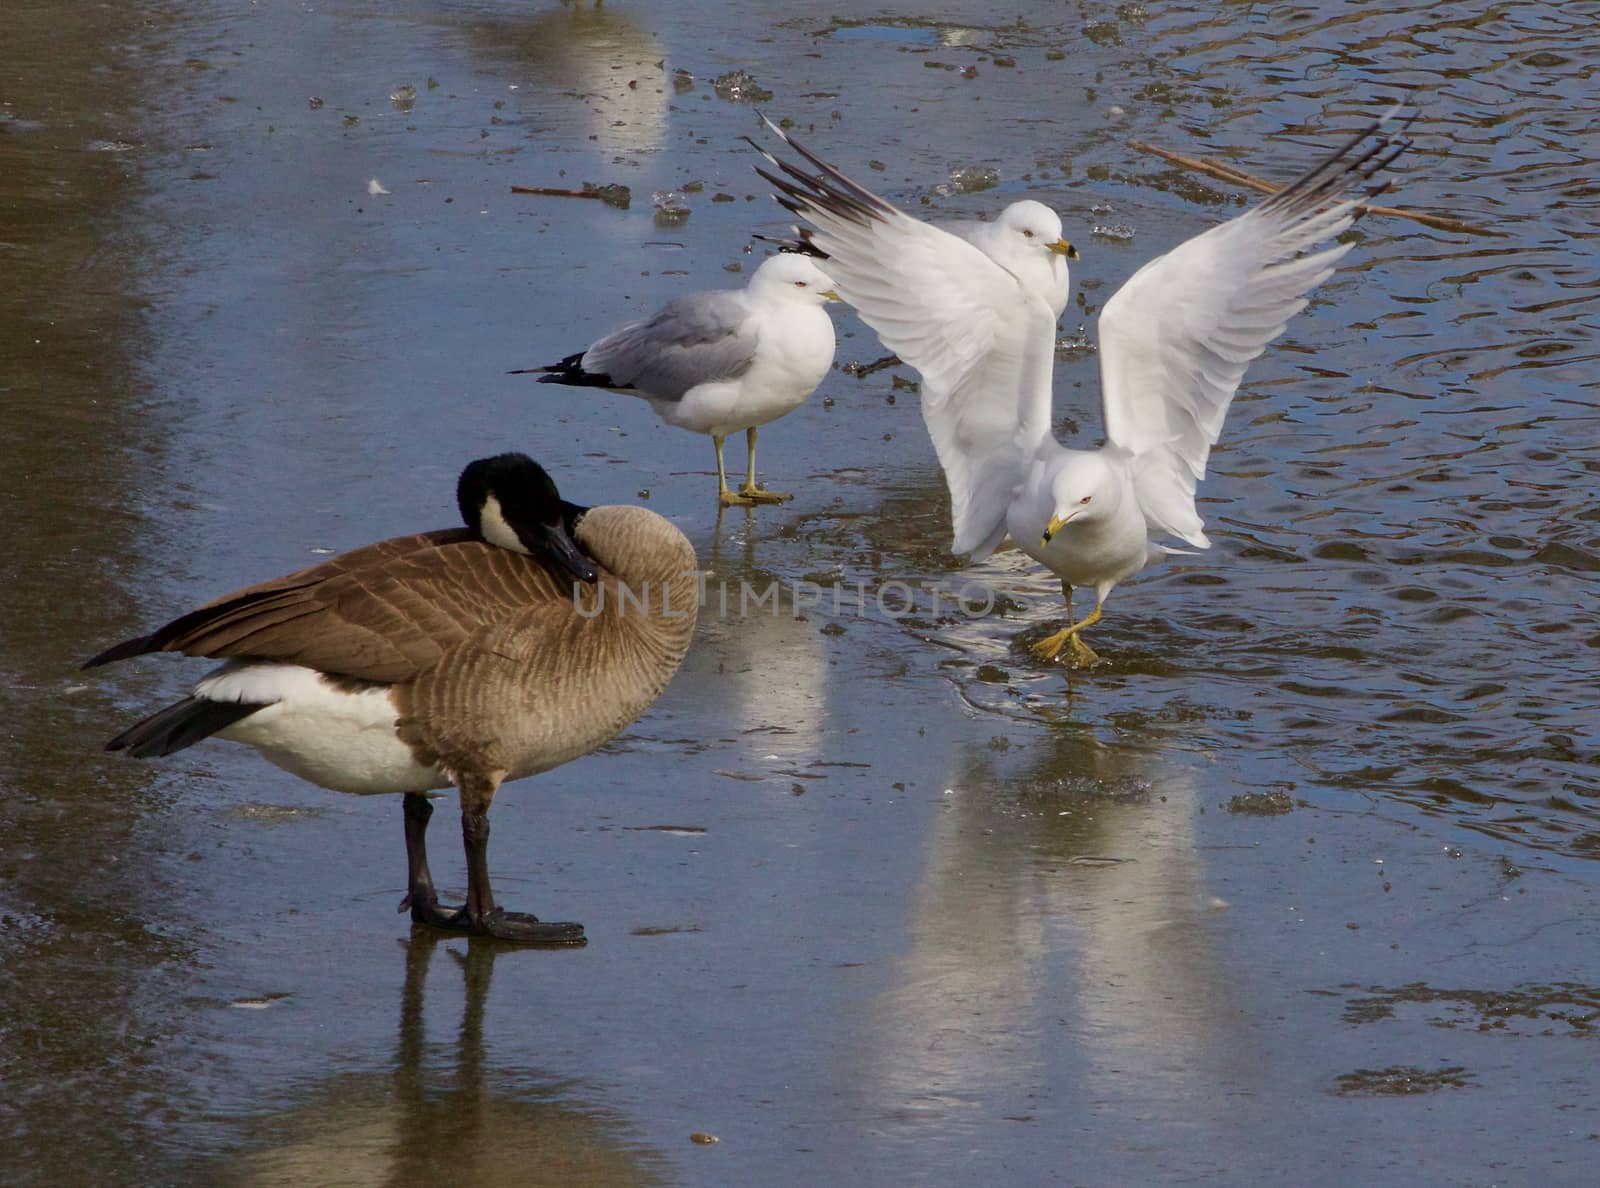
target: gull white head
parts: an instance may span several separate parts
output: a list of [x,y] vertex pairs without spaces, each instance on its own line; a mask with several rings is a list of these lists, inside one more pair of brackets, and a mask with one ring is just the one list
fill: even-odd
[[1042,536],[1042,544],[1047,545],[1053,536],[1068,524],[1083,525],[1107,518],[1115,512],[1121,501],[1123,486],[1116,472],[1099,451],[1073,451],[1063,460],[1051,482],[1052,512]]
[[973,243],[1018,279],[1029,292],[1043,300],[1058,320],[1068,304],[1070,279],[1067,260],[1079,258],[1077,251],[1063,236],[1062,224],[1057,213],[1042,203],[1032,200],[1023,200],[1007,206],[993,222],[983,224],[969,237]]
[[819,268],[812,257],[800,253],[784,252],[766,259],[751,277],[748,288],[752,295],[759,298],[780,299],[785,297],[810,304],[823,305],[830,301],[840,300],[831,278]]
[[1012,244],[1024,252],[1044,252],[1067,259],[1078,259],[1078,253],[1074,246],[1064,238],[1063,227],[1058,214],[1046,205],[1034,200],[1023,200],[1011,204],[1000,213],[994,225],[1013,234]]

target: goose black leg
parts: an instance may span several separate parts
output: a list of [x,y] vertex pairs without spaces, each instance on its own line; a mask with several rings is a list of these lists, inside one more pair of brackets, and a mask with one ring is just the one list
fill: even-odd
[[459,928],[464,908],[441,908],[429,869],[426,852],[426,831],[434,810],[430,800],[425,794],[407,793],[404,797],[405,838],[408,863],[408,892],[399,905],[399,912],[409,908],[414,922],[445,928]]
[[462,814],[463,839],[466,852],[468,883],[467,903],[460,914],[465,919],[454,927],[465,927],[468,931],[514,942],[554,946],[581,946],[586,944],[583,927],[577,923],[547,923],[530,914],[505,911],[495,905],[488,869],[487,846],[490,829],[487,812],[472,812],[464,808]]

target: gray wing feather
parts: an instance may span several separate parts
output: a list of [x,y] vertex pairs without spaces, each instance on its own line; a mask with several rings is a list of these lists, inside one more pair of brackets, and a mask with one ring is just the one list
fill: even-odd
[[744,291],[731,290],[690,294],[674,299],[648,319],[626,325],[591,346],[582,359],[582,367],[656,399],[677,401],[699,384],[739,378],[752,366],[759,336]]

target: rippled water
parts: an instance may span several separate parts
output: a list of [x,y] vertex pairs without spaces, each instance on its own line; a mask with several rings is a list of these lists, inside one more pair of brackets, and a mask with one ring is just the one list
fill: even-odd
[[1400,797],[1490,834],[1579,855],[1595,853],[1597,718],[1593,676],[1600,633],[1593,588],[1600,561],[1596,476],[1595,284],[1600,217],[1592,198],[1595,54],[1589,44],[1600,5],[1400,5],[1326,17],[1317,6],[1274,6],[1271,31],[1221,30],[1169,11],[1142,28],[1158,44],[1183,45],[1162,70],[1174,114],[1222,126],[1264,118],[1275,127],[1324,126],[1366,93],[1408,86],[1423,109],[1417,151],[1399,164],[1394,201],[1460,215],[1495,234],[1492,240],[1448,235],[1394,221],[1368,220],[1348,283],[1323,294],[1342,314],[1347,292],[1363,303],[1346,330],[1279,362],[1286,383],[1253,376],[1246,416],[1270,401],[1270,424],[1232,423],[1217,470],[1225,476],[1287,475],[1286,492],[1258,510],[1218,509],[1247,565],[1230,566],[1224,580],[1255,591],[1284,589],[1298,624],[1279,622],[1274,642],[1219,626],[1219,645],[1239,654],[1253,688],[1273,687],[1279,719],[1239,733],[1244,742],[1279,741],[1319,781]]
[[[419,0],[401,5],[28,7],[10,21],[14,90],[0,95],[0,332],[0,567],[9,600],[0,645],[0,942],[1,1180],[266,1183],[468,1176],[479,1183],[1154,1182],[1580,1182],[1600,1119],[1588,1038],[1596,996],[1597,605],[1594,94],[1600,3],[1004,3],[963,25],[922,3],[827,9]],[[1421,109],[1386,202],[1466,219],[1480,236],[1371,215],[1338,273],[1249,372],[1200,494],[1214,546],[1118,587],[1093,638],[1106,663],[1086,674],[1036,662],[1026,648],[1061,620],[1056,583],[1016,551],[964,570],[950,557],[947,500],[906,369],[831,374],[807,406],[762,431],[762,476],[794,504],[716,515],[710,448],[621,396],[550,391],[503,372],[556,358],[687,288],[739,283],[751,233],[785,226],[751,171],[754,112],[712,84],[742,69],[805,141],[918,214],[973,218],[1025,193],[1057,206],[1081,251],[1055,379],[1063,439],[1097,439],[1096,312],[1136,267],[1254,199],[1132,148],[1138,140],[1285,181],[1392,99]],[[378,537],[449,522],[460,463],[514,446],[534,451],[583,502],[646,500],[689,533],[717,588],[844,584],[863,600],[745,616],[708,609],[689,662],[652,714],[602,754],[501,793],[492,859],[504,899],[589,925],[582,954],[500,953],[417,935],[392,910],[402,875],[398,807],[318,792],[220,743],[155,767],[113,761],[97,748],[120,724],[193,680],[198,666],[150,663],[83,682],[79,659],[200,599]],[[633,206],[511,194],[511,185],[574,187],[625,183]],[[840,363],[878,359],[876,338],[841,310]],[[657,226],[647,196],[682,193],[688,219]],[[963,591],[996,609],[970,616],[950,599]]]
[[[1392,203],[1456,216],[1485,229],[1484,237],[1439,232],[1399,219],[1369,217],[1340,273],[1247,376],[1201,491],[1215,550],[1116,591],[1100,634],[1109,663],[1082,682],[1092,689],[1073,716],[1115,736],[1159,727],[1166,706],[1181,701],[1185,742],[1281,754],[1303,782],[1404,801],[1490,835],[1579,857],[1600,853],[1594,802],[1600,724],[1593,675],[1600,634],[1593,575],[1600,569],[1600,512],[1594,506],[1596,208],[1591,196],[1594,52],[1585,45],[1600,5],[1414,5],[1380,13],[1365,4],[1331,17],[1319,6],[1124,5],[1088,26],[1097,85],[1077,88],[1087,110],[1123,109],[1091,130],[1072,160],[1073,183],[1035,182],[1080,226],[1090,202],[1106,203],[1139,231],[1126,248],[1099,239],[1076,271],[1091,315],[1127,272],[1195,226],[1173,193],[1229,206],[1233,195],[1127,148],[1127,139],[1152,139],[1284,180],[1323,148],[1330,129],[1354,126],[1383,101],[1408,96],[1421,108],[1415,151],[1395,164]],[[1001,619],[962,643],[975,666],[1005,661],[1017,679],[963,683],[964,693],[986,707],[1054,711],[1057,684],[1015,646],[1017,622]],[[1087,355],[1057,369],[1072,420],[1095,439],[1098,360]],[[984,570],[1049,612],[1053,584],[1020,558]],[[993,38],[1050,45],[1054,31]]]

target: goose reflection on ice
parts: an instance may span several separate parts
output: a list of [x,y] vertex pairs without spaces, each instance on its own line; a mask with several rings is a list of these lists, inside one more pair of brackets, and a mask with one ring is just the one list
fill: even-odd
[[[470,941],[464,955],[453,946],[449,950],[465,977],[465,1005],[456,1042],[427,1042],[424,1024],[424,986],[440,934],[417,927],[406,944],[406,967],[394,1068],[387,1072],[366,1072],[334,1077],[295,1110],[263,1120],[230,1180],[255,1187],[330,1184],[359,1188],[412,1184],[468,1183],[478,1188],[573,1188],[654,1185],[663,1181],[664,1165],[655,1154],[628,1142],[623,1124],[572,1100],[570,1085],[555,1087],[555,1078],[486,1066],[484,1048],[484,1007],[498,945]],[[453,1069],[438,1057],[448,1052]]]

